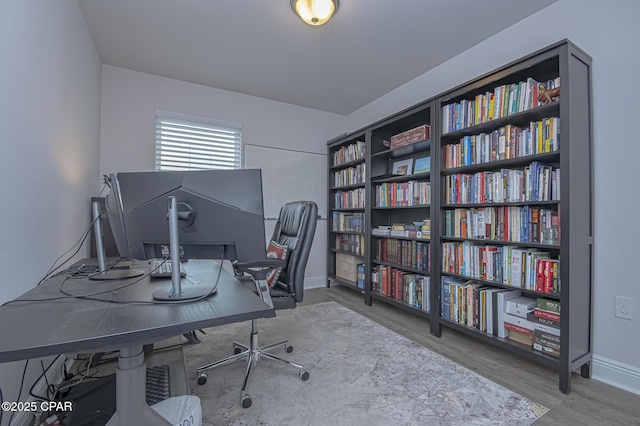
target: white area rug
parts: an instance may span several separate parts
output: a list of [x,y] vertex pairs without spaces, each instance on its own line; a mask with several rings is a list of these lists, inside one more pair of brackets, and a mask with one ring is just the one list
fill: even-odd
[[248,389],[254,404],[246,410],[240,406],[240,390],[246,365],[244,361],[208,371],[208,382],[202,386],[197,384],[195,371],[197,367],[233,354],[232,341],[237,340],[246,344],[250,331],[249,322],[208,329],[202,344],[184,347],[187,367],[193,394],[201,397],[204,425],[519,425],[530,425],[549,410],[529,400],[334,302],[299,307],[290,311],[279,311],[276,318],[258,321],[261,345],[288,338],[295,351],[287,355],[282,348],[273,349],[272,354],[303,364],[310,373],[310,379],[304,382],[299,379],[297,370],[262,360],[253,370]]

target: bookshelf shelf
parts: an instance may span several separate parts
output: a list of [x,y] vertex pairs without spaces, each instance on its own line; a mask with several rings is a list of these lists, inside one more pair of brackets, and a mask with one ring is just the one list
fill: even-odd
[[371,263],[378,265],[384,265],[389,266],[393,268],[399,269],[424,275],[429,275],[429,271],[416,268],[409,266],[391,262],[383,261],[377,259],[373,259]]
[[372,155],[373,158],[394,158],[401,157],[421,152],[428,151],[431,145],[431,139],[420,141],[412,144],[398,148],[392,149],[386,149],[377,152]]
[[519,206],[534,205],[538,206],[553,205],[557,205],[561,202],[558,200],[552,200],[548,201],[539,201],[517,202],[490,203],[471,203],[449,204],[441,204],[443,209],[467,208],[488,207],[515,206]]
[[428,180],[430,176],[430,171],[425,173],[416,173],[408,175],[400,175],[402,176],[393,175],[377,176],[372,178],[371,180],[373,183],[396,182],[401,182],[413,180]]
[[387,235],[383,236],[379,235],[373,235],[372,233],[372,238],[385,239],[394,239],[411,241],[422,242],[427,242],[427,243],[431,240],[428,238],[407,237],[405,236],[395,236]]
[[333,187],[330,189],[335,190],[346,190],[358,188],[364,188],[366,184],[362,183],[356,183],[358,184],[355,184],[340,186]]
[[365,208],[363,207],[334,207],[336,208],[331,208],[330,211],[343,212],[361,212],[365,210]]
[[385,210],[414,209],[422,209],[429,208],[431,204],[427,204],[423,205],[405,206],[373,206],[372,209],[375,210]]
[[441,237],[441,241],[460,241],[458,242],[466,241],[490,245],[506,245],[522,247],[526,247],[539,248],[549,250],[559,250],[561,246],[559,245],[544,244],[531,242],[508,241],[504,240],[485,239],[469,238],[465,238],[442,235]]
[[420,316],[428,319],[430,317],[429,312],[420,309],[416,307],[406,303],[384,295],[377,293],[371,293],[372,298],[379,300],[392,305],[399,308],[412,313],[412,314]]
[[507,338],[502,338],[487,334],[469,326],[463,325],[447,319],[441,318],[440,322],[446,326],[483,341],[496,345],[526,358],[543,364],[554,369],[557,369],[559,365],[559,359],[533,350],[530,348],[520,343],[511,340]]
[[331,166],[331,170],[337,170],[346,168],[358,165],[358,164],[366,162],[365,161],[364,157],[360,159],[354,160],[343,163],[337,164]]
[[364,258],[364,255],[359,254],[354,252],[343,250],[336,249],[332,248],[331,251],[335,253],[340,253],[344,254],[349,255],[360,258]]
[[[483,75],[327,144],[329,157],[360,140],[366,155],[355,164],[340,164],[341,169],[360,166],[366,168],[365,180],[357,189],[364,198],[363,209],[335,209],[336,189],[329,186],[329,217],[337,211],[363,214],[363,257],[353,259],[364,266],[364,289],[358,289],[357,283],[343,283],[361,291],[367,306],[378,300],[429,319],[428,332],[440,337],[442,327],[451,328],[557,370],[561,392],[569,393],[573,371],[589,378],[592,348],[591,329],[593,262],[593,149],[591,95],[591,58],[566,39]],[[499,337],[441,316],[446,309],[466,309],[481,314],[487,296],[506,294],[529,298],[546,309],[562,309],[541,322],[538,311],[522,318],[525,329],[501,325],[512,337]],[[429,309],[418,309],[396,297],[406,289],[417,292],[412,279],[424,284],[428,279]],[[415,263],[381,255],[383,246],[405,260],[418,244],[430,263],[427,271],[402,265]],[[335,257],[341,254],[333,243],[340,233],[329,231],[328,275],[335,284]],[[372,234],[374,229],[386,229],[428,232],[429,239]],[[427,128],[427,138],[393,149],[402,136]],[[559,95],[549,102],[540,100],[539,93],[559,86]],[[507,300],[491,304],[491,313],[506,312]],[[453,270],[491,278],[486,280],[449,272]],[[419,203],[407,207],[415,198],[417,185],[421,185]],[[419,161],[421,173],[410,173]],[[337,166],[329,167],[330,183]],[[407,174],[393,174],[407,166]],[[459,299],[450,299],[452,288]],[[389,287],[382,287],[383,275]],[[493,200],[501,202],[469,202]]]
[[472,173],[480,171],[493,170],[498,170],[503,168],[520,167],[524,165],[529,164],[534,161],[549,163],[557,163],[560,157],[559,152],[553,152],[530,155],[495,161],[452,168],[446,168],[442,169],[442,175],[448,175],[460,173]]
[[357,286],[357,283],[354,281],[347,280],[343,278],[339,277],[335,275],[328,275],[328,280],[333,282],[350,288],[356,290],[360,291],[363,293],[365,292]]

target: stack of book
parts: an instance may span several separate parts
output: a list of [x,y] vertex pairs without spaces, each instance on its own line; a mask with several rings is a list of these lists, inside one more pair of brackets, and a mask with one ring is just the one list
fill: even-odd
[[391,227],[385,225],[381,225],[371,230],[372,231],[372,235],[376,236],[380,236],[387,237],[390,235]]
[[527,315],[533,312],[536,305],[536,300],[528,297],[517,297],[506,302],[505,306],[504,323],[504,327],[508,332],[507,338],[531,347],[533,343],[534,327],[534,323],[527,319]]
[[428,239],[430,235],[430,220],[428,220],[418,225],[409,223],[395,223],[391,225],[380,225],[372,229],[372,235],[376,236],[393,237],[418,238],[423,238]]
[[534,323],[533,345],[533,349],[548,355],[559,357],[560,351],[560,301],[543,298],[536,299],[536,306],[533,312],[528,315],[528,319]]
[[430,238],[431,224],[430,218],[428,218],[423,221],[423,224],[419,227],[419,231],[417,235],[418,238],[423,238],[428,239]]

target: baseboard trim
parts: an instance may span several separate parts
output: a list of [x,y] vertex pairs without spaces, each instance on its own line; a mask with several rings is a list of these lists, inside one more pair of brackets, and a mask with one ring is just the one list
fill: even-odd
[[616,361],[605,357],[594,355],[592,361],[592,378],[630,392],[640,395],[640,368]]
[[304,288],[307,289],[326,287],[327,281],[327,280],[326,276],[322,276],[318,277],[306,277],[305,280],[304,284]]

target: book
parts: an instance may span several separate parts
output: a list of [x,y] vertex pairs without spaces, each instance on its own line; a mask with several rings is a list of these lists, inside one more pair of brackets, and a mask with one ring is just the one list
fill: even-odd
[[515,298],[521,296],[521,292],[516,290],[502,290],[494,293],[494,304],[493,308],[495,314],[493,328],[493,334],[503,338],[507,337],[508,333],[504,326],[505,306],[507,301]]
[[535,312],[531,312],[527,314],[527,319],[535,323],[538,323],[560,329],[560,322],[540,317],[535,315]]
[[525,345],[531,347],[533,343],[533,336],[531,335],[526,334],[516,330],[510,330],[508,337],[508,339],[513,340],[517,342]]
[[560,355],[560,351],[541,344],[542,343],[538,343],[534,342],[533,345],[533,349],[548,355],[558,358]]
[[542,318],[557,322],[559,323],[560,322],[561,314],[555,312],[542,309],[536,307],[535,309],[534,307],[534,315]]
[[485,314],[486,332],[489,334],[493,334],[494,327],[493,326],[493,294],[499,291],[505,291],[498,288],[490,288],[486,290],[486,295],[485,304],[486,302],[485,310]]
[[530,321],[525,318],[519,317],[505,312],[504,317],[505,327],[509,329],[507,326],[508,323],[511,329],[516,329],[521,332],[527,334],[533,335],[534,327],[535,323]]
[[546,341],[551,342],[557,345],[560,345],[561,341],[560,336],[555,335],[541,330],[535,329],[534,328],[533,334],[534,336],[542,341]]
[[515,287],[524,287],[524,282],[523,278],[525,270],[523,267],[526,257],[526,249],[513,248],[511,258],[511,285]]
[[429,172],[430,170],[430,156],[424,156],[426,157],[416,158],[415,160],[413,174],[420,173]]
[[450,319],[451,313],[451,306],[450,285],[450,280],[446,277],[442,277],[441,288],[441,317],[446,319]]
[[543,298],[537,298],[536,301],[536,307],[537,307],[543,310],[550,311],[558,313],[560,313],[560,302],[556,300],[554,300]]
[[559,343],[560,342],[555,342],[544,338],[533,335],[532,340],[534,343],[538,343],[549,348],[555,349],[555,350],[559,351],[561,347]]
[[560,336],[560,329],[558,328],[547,326],[536,322],[535,324],[534,322],[534,330],[538,330],[555,336]]

